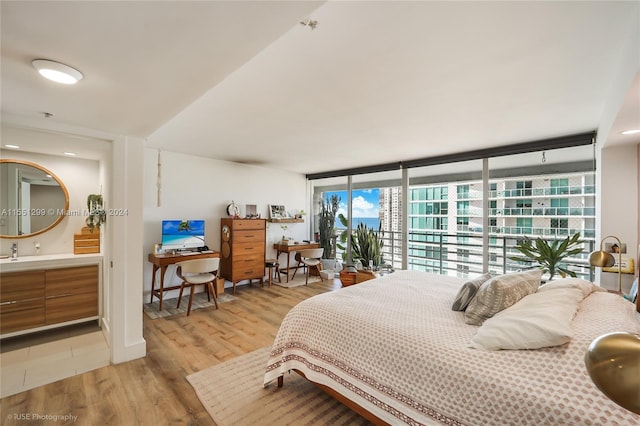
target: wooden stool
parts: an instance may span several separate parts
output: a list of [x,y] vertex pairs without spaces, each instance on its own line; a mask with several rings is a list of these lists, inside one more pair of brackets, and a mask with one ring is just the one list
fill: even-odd
[[268,285],[271,286],[272,282],[273,275],[274,269],[275,267],[275,272],[280,283],[282,282],[281,279],[279,271],[279,264],[277,260],[278,259],[266,259],[265,262],[265,266],[268,270]]

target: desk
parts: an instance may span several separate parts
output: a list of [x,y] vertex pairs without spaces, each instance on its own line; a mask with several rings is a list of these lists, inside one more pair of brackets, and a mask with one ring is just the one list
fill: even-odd
[[276,243],[272,246],[278,252],[276,257],[278,260],[281,253],[287,253],[287,259],[286,268],[280,268],[280,272],[286,269],[287,277],[287,282],[289,282],[289,271],[290,267],[289,265],[291,252],[295,252],[307,249],[319,248],[320,247],[319,243],[308,243],[290,244],[286,244]]
[[[168,266],[184,261],[207,258],[214,258],[219,257],[219,252],[214,251],[209,253],[201,253],[193,255],[189,255],[171,254],[167,253],[163,254],[158,254],[150,253],[148,256],[148,260],[153,264],[152,285],[150,303],[152,303],[155,295],[159,300],[159,310],[162,310],[163,294],[166,291],[172,290],[180,288],[179,286],[164,287],[164,277]],[[160,278],[159,287],[156,291],[155,287],[156,273],[160,269]]]

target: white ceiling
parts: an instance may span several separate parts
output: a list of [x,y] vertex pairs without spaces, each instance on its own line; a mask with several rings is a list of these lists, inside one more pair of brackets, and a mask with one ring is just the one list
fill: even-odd
[[[639,2],[433,2],[355,1],[307,2],[303,1],[97,2],[1,2],[2,28],[1,98],[4,123],[15,117],[40,118],[45,111],[55,114],[46,121],[146,138],[148,147],[309,173],[419,158],[597,130],[630,37],[639,37]],[[86,77],[75,86],[56,85],[41,78],[30,65],[34,58],[53,59],[78,68]],[[625,126],[640,126],[640,88],[637,84],[629,93],[607,143],[639,142],[616,134]],[[298,22],[309,18],[319,21],[314,31]]]

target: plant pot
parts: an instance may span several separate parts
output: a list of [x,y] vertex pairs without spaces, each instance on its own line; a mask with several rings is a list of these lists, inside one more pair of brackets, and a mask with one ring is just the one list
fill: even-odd
[[344,269],[344,270],[340,271],[339,276],[343,287],[346,287],[352,285],[356,283],[357,272]]

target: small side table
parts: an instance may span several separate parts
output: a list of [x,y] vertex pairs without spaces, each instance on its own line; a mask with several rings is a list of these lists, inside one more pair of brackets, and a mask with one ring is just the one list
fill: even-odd
[[266,259],[265,264],[265,266],[268,270],[268,286],[272,286],[273,275],[274,271],[277,276],[279,282],[282,283],[279,268],[279,264],[277,260],[278,259]]

